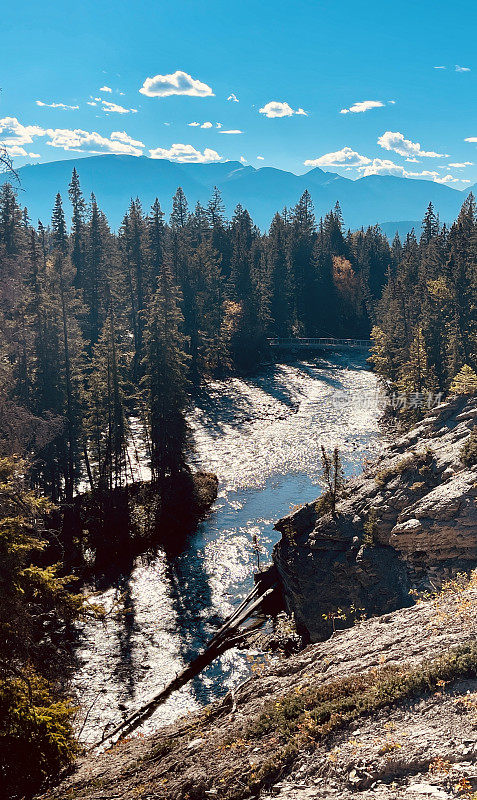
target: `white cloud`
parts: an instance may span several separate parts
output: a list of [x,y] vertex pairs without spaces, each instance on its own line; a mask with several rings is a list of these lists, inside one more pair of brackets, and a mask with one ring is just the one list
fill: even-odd
[[87,101],[87,105],[92,106],[97,106],[97,102],[93,101]]
[[365,177],[372,175],[393,175],[408,178],[427,178],[435,180],[439,177],[439,173],[435,171],[431,171],[425,170],[421,172],[413,172],[408,170],[404,167],[396,164],[392,161],[387,159],[383,159],[375,158],[367,165],[358,168]]
[[[195,122],[188,123],[188,126],[193,127],[199,127],[203,129],[208,129],[213,128],[213,124],[209,121],[207,121],[203,123]],[[222,126],[218,123],[217,122],[218,128]]]
[[384,103],[380,101],[369,100],[365,101],[357,102],[348,108],[343,108],[340,112],[341,114],[356,113],[362,113],[374,108],[384,107]]
[[227,99],[227,101],[237,102],[238,103],[239,101],[235,94],[236,93],[231,93]]
[[305,160],[304,166],[319,167],[333,167],[350,166],[357,167],[371,163],[371,159],[361,155],[347,146],[338,151],[328,153],[318,158]]
[[405,178],[431,180],[437,183],[448,185],[467,182],[448,174],[441,176],[436,170],[424,170],[420,172],[409,171],[404,167],[389,160],[378,159],[374,159],[371,164],[358,168],[363,176],[376,175],[394,175]]
[[102,86],[101,88],[100,86],[100,91],[103,92],[112,93],[112,88],[111,88],[107,86]]
[[[455,72],[463,73],[472,71],[469,67],[467,67],[461,66],[457,64],[455,65],[454,66]],[[445,70],[448,68],[444,65],[440,65],[442,66],[434,66],[434,69],[439,70]]]
[[104,100],[102,100],[102,106],[104,111],[108,113],[115,113],[124,114],[133,113],[137,113],[137,109],[128,109],[122,106],[112,102]]
[[257,159],[260,160],[264,160],[264,157],[259,155],[258,157],[257,155]]
[[2,141],[5,146],[31,144],[34,136],[43,136],[45,133],[44,129],[36,125],[23,126],[16,117],[6,117],[0,120],[0,133]]
[[8,154],[13,157],[27,157],[28,155],[27,151],[22,147],[18,145],[14,144],[5,147]]
[[402,133],[396,132],[386,131],[383,135],[379,137],[377,141],[380,146],[384,149],[395,152],[402,156],[412,158],[416,158],[416,156],[433,158],[440,157],[445,157],[445,154],[439,153],[432,151],[427,151],[421,150],[421,145],[406,139]]
[[222,123],[217,122],[216,124],[216,128],[219,129],[223,128],[222,127]]
[[163,148],[157,148],[149,150],[151,158],[156,159],[166,159],[183,163],[206,163],[221,161],[221,156],[214,150],[207,148],[202,152],[196,149],[191,145],[175,143],[169,149]]
[[274,118],[289,117],[295,115],[299,115],[308,116],[307,112],[300,108],[294,111],[287,102],[271,101],[258,110],[262,114],[269,118]]
[[[20,123],[17,118],[7,117],[0,120],[0,137],[7,148],[15,146],[22,147],[33,142],[34,137],[45,138],[49,146],[69,151],[95,153],[93,154],[109,153],[139,156],[143,154],[144,142],[132,139],[125,131],[115,131],[111,133],[110,137],[104,136],[96,132],[90,132],[79,129],[42,128],[36,125],[25,126]],[[14,154],[25,156],[25,152],[21,153],[17,152]],[[35,153],[30,157],[37,157]]]
[[55,102],[51,103],[47,103],[37,100],[36,101],[36,105],[40,107],[55,108],[67,110],[79,110],[79,105],[70,105],[62,103],[57,103]]
[[146,146],[140,141],[132,139],[125,131],[117,131],[111,133],[111,139],[115,141],[119,141],[135,146],[143,148]]
[[213,96],[212,89],[206,84],[192,77],[184,71],[177,70],[174,74],[158,75],[146,78],[139,92],[149,97],[165,97],[175,95],[183,95],[200,97]]
[[6,146],[7,153],[12,157],[25,157],[34,159],[41,158],[40,154],[37,154],[32,152],[28,152],[22,147],[15,144],[13,145]]
[[240,162],[244,165],[248,163],[246,158],[244,156],[240,156]]
[[143,154],[143,149],[145,145],[141,142],[133,139],[125,132],[116,131],[111,133],[110,137],[105,137],[96,132],[89,132],[79,129],[72,130],[68,129],[48,129],[44,132],[50,140],[46,143],[52,147],[79,152],[87,152],[97,154],[108,153],[139,156]]
[[477,141],[477,137],[469,137],[464,140],[464,141],[470,143],[476,143]]
[[220,130],[220,133],[223,134],[231,134],[233,135],[240,134],[244,133],[241,130],[237,129],[233,129],[229,130]]
[[359,169],[362,171],[363,176],[376,175],[396,175],[405,177],[406,171],[404,167],[397,165],[391,160],[375,158],[369,164]]
[[464,168],[468,166],[472,166],[474,162],[466,161],[464,162],[459,162],[449,163],[449,166],[455,168]]
[[454,178],[452,175],[448,174],[446,176],[442,177],[438,177],[434,178],[435,182],[443,184],[459,183],[460,179]]

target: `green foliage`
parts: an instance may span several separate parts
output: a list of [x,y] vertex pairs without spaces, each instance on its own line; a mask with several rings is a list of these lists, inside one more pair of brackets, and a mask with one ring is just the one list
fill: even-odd
[[[392,391],[397,391],[408,396],[439,392],[472,393],[477,391],[477,318],[475,312],[477,301],[477,285],[475,267],[477,232],[477,217],[474,197],[471,193],[464,203],[457,220],[449,229],[440,226],[432,205],[428,207],[422,226],[422,234],[418,243],[413,231],[404,243],[398,242],[393,245],[394,263],[377,309],[375,328],[372,333],[373,343],[371,361],[377,373],[386,380]],[[415,405],[411,413],[406,409],[406,416],[418,416],[426,407],[425,402],[421,407]]]
[[335,447],[331,456],[326,451],[323,445],[321,448],[322,456],[322,467],[323,477],[327,486],[326,497],[323,503],[329,502],[331,512],[334,516],[336,512],[336,505],[340,497],[343,495],[345,483],[344,473],[338,448]]
[[41,784],[47,777],[58,774],[59,770],[71,762],[78,751],[72,728],[72,721],[75,710],[68,699],[63,699],[48,682],[28,667],[18,676],[0,677],[0,783],[4,797],[19,798],[38,790]]
[[470,435],[462,447],[460,456],[463,464],[467,467],[474,467],[477,463],[477,429],[475,426],[472,430]]
[[372,508],[369,513],[367,520],[364,522],[363,527],[364,532],[363,543],[366,546],[374,546],[377,542],[376,538],[378,527],[378,519],[376,509]]
[[160,484],[168,474],[176,475],[185,468],[187,451],[189,442],[189,433],[185,415],[187,403],[187,369],[188,357],[184,351],[186,342],[181,329],[183,318],[180,310],[178,293],[172,283],[168,270],[164,269],[159,280],[157,289],[151,305],[145,336],[145,354],[143,364],[146,372],[143,381],[150,445],[150,460],[153,479]]
[[325,491],[318,499],[315,503],[315,511],[319,519],[326,514],[331,512],[332,508],[332,504],[330,495],[329,491]]
[[454,378],[451,384],[450,390],[453,394],[464,395],[472,395],[477,394],[477,374],[472,368],[465,364],[459,371]]
[[71,577],[59,575],[60,565],[39,564],[47,544],[42,520],[52,509],[52,505],[27,487],[25,475],[26,465],[19,460],[0,458],[0,783],[9,796],[21,797],[26,793],[38,788],[41,781],[48,775],[54,773],[72,758],[75,748],[71,725],[73,709],[61,690],[64,665],[63,656],[56,633],[81,613],[84,598],[70,592]]

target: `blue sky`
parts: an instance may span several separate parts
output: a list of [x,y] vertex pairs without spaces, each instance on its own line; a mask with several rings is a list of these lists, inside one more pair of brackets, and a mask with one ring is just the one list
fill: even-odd
[[21,11],[6,3],[2,11],[2,68],[0,72],[0,140],[6,143],[18,166],[104,152],[120,152],[183,161],[241,160],[256,167],[274,166],[300,174],[315,165],[353,178],[378,173],[437,180],[459,189],[477,181],[476,29],[477,5],[473,1],[403,0],[399,5],[371,0],[361,2],[240,2],[130,2],[105,0],[65,3],[47,1],[24,3]]

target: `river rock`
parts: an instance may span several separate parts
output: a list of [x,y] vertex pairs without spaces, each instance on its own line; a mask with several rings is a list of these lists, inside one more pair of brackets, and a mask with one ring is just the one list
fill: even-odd
[[465,468],[461,461],[462,447],[477,420],[477,399],[454,398],[433,409],[422,421],[388,447],[382,456],[359,477],[349,482],[335,514],[318,515],[316,503],[307,504],[275,524],[282,536],[274,551],[274,559],[281,581],[287,610],[293,613],[299,630],[308,641],[320,641],[335,631],[355,622],[362,615],[382,614],[413,603],[411,590],[433,590],[457,573],[471,570],[477,564],[477,467]]

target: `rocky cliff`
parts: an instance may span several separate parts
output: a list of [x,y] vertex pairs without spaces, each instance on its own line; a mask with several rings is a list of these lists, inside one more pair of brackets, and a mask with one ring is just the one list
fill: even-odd
[[328,637],[334,628],[351,624],[363,615],[382,614],[413,603],[412,592],[436,588],[454,574],[472,569],[477,562],[477,465],[466,469],[462,461],[462,448],[477,420],[477,399],[454,398],[431,411],[422,422],[392,444],[381,457],[360,476],[349,483],[335,515],[320,515],[318,503],[308,504],[281,520],[276,526],[283,536],[274,551],[274,560],[281,578],[287,609],[294,614],[299,630],[312,642]]

